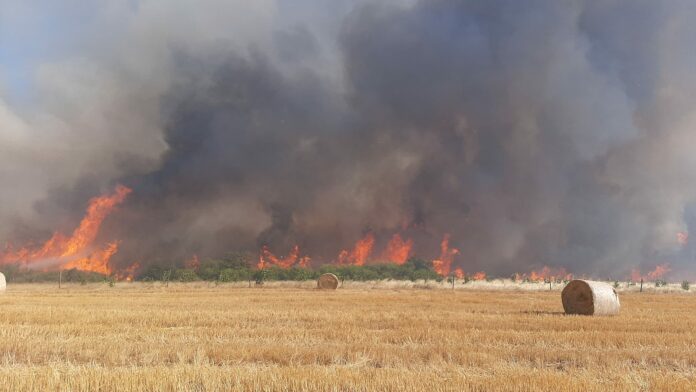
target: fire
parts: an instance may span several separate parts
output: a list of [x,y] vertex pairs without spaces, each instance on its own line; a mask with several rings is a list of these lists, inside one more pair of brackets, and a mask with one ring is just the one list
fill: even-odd
[[658,279],[660,279],[669,272],[671,271],[671,267],[668,263],[664,263],[666,264],[659,265],[652,271],[647,274],[648,278],[653,280]]
[[562,267],[554,268],[547,266],[543,266],[540,270],[532,271],[528,274],[523,274],[515,273],[514,276],[515,281],[527,279],[533,282],[549,281],[572,280],[574,276],[570,273],[569,273]]
[[100,249],[94,250],[98,247],[94,243],[104,220],[131,193],[131,189],[118,184],[113,194],[93,198],[89,202],[85,216],[69,238],[57,232],[39,248],[33,249],[25,247],[13,252],[11,245],[7,247],[6,252],[0,255],[0,264],[20,264],[29,268],[38,268],[46,270],[75,268],[85,271],[95,272],[110,275],[114,270],[109,264],[110,258],[118,252],[119,241],[112,242]]
[[121,280],[132,281],[135,275],[136,271],[140,269],[141,266],[139,262],[135,262],[128,267],[122,270],[117,273],[117,279]]
[[678,232],[676,238],[677,236],[677,242],[681,245],[683,246],[688,244],[689,236],[688,232]]
[[299,261],[299,265],[305,264],[309,262],[309,258],[305,257],[299,258],[299,245],[294,245],[289,254],[285,257],[277,257],[270,251],[268,247],[264,245],[262,248],[257,266],[258,269],[264,269],[267,263],[283,268],[290,268]]
[[200,266],[200,261],[197,255],[198,254],[194,254],[191,259],[187,260],[185,263],[185,268],[197,270]]
[[445,234],[441,243],[441,253],[439,259],[433,260],[432,264],[435,271],[442,276],[445,276],[449,274],[451,267],[451,265],[455,255],[459,254],[459,250],[455,248],[449,248],[449,240],[450,236],[449,234]]
[[485,280],[487,275],[486,274],[486,273],[481,271],[476,273],[471,276],[471,279],[475,281]]
[[337,263],[344,265],[346,264],[360,266],[364,265],[371,253],[375,240],[373,233],[369,233],[364,237],[358,241],[357,241],[353,249],[350,253],[346,250],[341,251],[338,256]]
[[310,266],[311,262],[311,258],[307,256],[303,256],[305,257],[301,257],[296,265],[302,268],[307,268]]
[[453,273],[457,279],[462,279],[466,276],[465,275],[464,271],[460,268],[456,268]]
[[410,239],[404,241],[399,234],[394,234],[388,244],[384,252],[383,257],[385,260],[389,261],[398,265],[403,265],[407,260],[411,253],[413,245],[413,241]]
[[637,282],[641,280],[657,280],[662,278],[671,271],[671,267],[668,262],[663,264],[657,265],[654,270],[650,271],[646,275],[642,275],[640,270],[636,268],[632,269],[630,278],[632,282]]

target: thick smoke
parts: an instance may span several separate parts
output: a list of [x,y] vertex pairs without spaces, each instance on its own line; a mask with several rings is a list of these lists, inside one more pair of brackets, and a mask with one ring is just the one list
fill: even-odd
[[120,183],[134,188],[129,200],[106,223],[104,237],[122,239],[118,263],[182,260],[191,256],[214,257],[235,250],[257,251],[264,244],[282,255],[296,244],[317,263],[329,262],[368,231],[376,234],[378,251],[395,232],[414,239],[416,256],[436,257],[443,234],[451,233],[451,245],[462,250],[454,265],[501,274],[549,265],[598,276],[623,276],[631,267],[670,262],[674,269],[693,273],[694,247],[680,245],[676,235],[696,225],[696,156],[692,152],[696,78],[693,74],[696,5],[685,2],[622,1],[526,2],[505,1],[339,2],[330,7],[303,0],[291,9],[271,2],[231,3],[210,0],[191,6],[187,2],[141,3],[97,12],[91,39],[81,38],[79,50],[37,67],[35,102],[24,105],[0,104],[3,194],[0,209],[0,235],[9,240],[32,238],[75,224],[87,199]]

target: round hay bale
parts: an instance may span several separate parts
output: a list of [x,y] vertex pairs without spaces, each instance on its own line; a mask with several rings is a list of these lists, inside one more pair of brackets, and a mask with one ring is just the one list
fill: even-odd
[[6,280],[4,274],[0,273],[0,291],[5,291],[6,289]]
[[583,280],[573,280],[566,285],[562,292],[562,302],[566,314],[595,315],[615,315],[619,313],[620,308],[620,304],[618,296],[614,288],[607,283]]
[[319,289],[334,290],[338,288],[339,280],[337,276],[331,273],[325,273],[320,276],[317,281],[317,288]]

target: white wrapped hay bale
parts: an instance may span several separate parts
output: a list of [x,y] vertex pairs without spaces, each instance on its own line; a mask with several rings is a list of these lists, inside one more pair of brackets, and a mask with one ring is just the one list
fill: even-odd
[[596,315],[618,315],[620,308],[620,304],[618,296],[614,288],[607,283],[584,280],[573,280],[566,285],[562,292],[562,301],[564,309],[567,314]]
[[6,280],[4,274],[0,273],[0,291],[5,291],[6,289]]
[[331,273],[326,273],[321,275],[318,279],[317,284],[318,289],[322,289],[333,290],[337,289],[339,281],[337,276]]

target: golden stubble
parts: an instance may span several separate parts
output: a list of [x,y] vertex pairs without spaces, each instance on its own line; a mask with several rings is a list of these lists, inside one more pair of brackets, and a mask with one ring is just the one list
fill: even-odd
[[621,293],[622,313],[614,317],[563,316],[559,292],[526,291],[394,289],[355,285],[332,291],[284,287],[245,288],[231,285],[171,284],[118,283],[115,288],[104,284],[72,285],[60,290],[51,285],[13,285],[0,298],[0,385],[6,390],[82,391],[105,390],[137,391],[298,390],[316,391],[429,390],[433,391],[490,390],[616,391],[657,390],[696,390],[696,297],[686,293]]

